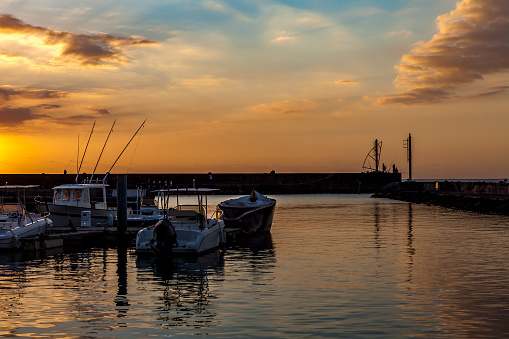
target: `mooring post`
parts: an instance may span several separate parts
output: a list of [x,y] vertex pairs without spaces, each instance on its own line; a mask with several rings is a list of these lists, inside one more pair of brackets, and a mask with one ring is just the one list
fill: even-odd
[[117,231],[121,232],[127,230],[127,177],[126,173],[121,175],[117,175]]

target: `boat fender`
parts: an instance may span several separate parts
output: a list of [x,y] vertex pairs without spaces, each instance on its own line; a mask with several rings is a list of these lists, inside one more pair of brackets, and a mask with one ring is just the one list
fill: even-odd
[[108,214],[107,219],[107,223],[109,227],[112,227],[113,225],[113,219],[114,219],[112,215],[110,214]]
[[14,234],[15,233],[11,231],[13,234],[13,237],[15,241],[16,248],[19,248],[17,249],[21,248],[21,242],[17,234]]

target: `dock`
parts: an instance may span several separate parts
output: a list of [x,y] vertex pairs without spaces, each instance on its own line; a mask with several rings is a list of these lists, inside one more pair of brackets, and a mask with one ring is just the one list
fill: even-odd
[[119,231],[114,227],[102,227],[97,226],[87,227],[76,227],[74,231],[67,227],[59,227],[53,226],[46,235],[26,237],[20,240],[21,244],[20,250],[27,251],[32,251],[43,250],[60,247],[81,246],[96,246],[113,243],[117,243],[119,241],[131,243],[134,242],[137,232],[141,229],[138,227],[129,227],[124,231]]

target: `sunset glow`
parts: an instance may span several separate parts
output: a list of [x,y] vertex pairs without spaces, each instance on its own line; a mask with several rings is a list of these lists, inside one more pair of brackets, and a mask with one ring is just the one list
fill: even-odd
[[62,173],[75,171],[78,137],[83,142],[96,121],[96,126],[82,167],[91,172],[114,119],[117,123],[97,171],[105,172],[144,120],[148,122],[115,167],[115,171],[135,173],[230,172],[359,172],[375,138],[383,141],[382,160],[389,168],[394,162],[406,178],[407,162],[403,141],[411,132],[414,139],[414,178],[506,178],[509,171],[509,160],[502,156],[509,141],[507,107],[509,83],[509,4],[506,0],[354,1],[302,1],[270,0],[261,2],[237,1],[154,2],[110,1],[108,5],[92,0],[82,2],[36,1],[5,1],[0,6],[0,173]]

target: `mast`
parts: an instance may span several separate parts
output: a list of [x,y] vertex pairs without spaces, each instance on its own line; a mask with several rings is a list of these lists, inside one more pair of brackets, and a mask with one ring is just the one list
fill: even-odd
[[94,169],[91,177],[89,181],[91,183],[97,167],[102,155],[109,138],[113,130],[114,124],[115,126],[116,119],[115,119],[108,135],[98,159]]
[[147,119],[146,118],[134,134],[122,151],[115,161],[106,174],[103,179],[103,181],[106,180],[106,179],[110,172],[113,168],[123,153],[129,145],[139,131],[144,125]]
[[[78,183],[78,180],[79,172],[81,168],[84,158],[85,155],[89,144],[89,142],[93,133],[93,131],[96,123],[94,120],[94,123],[92,127],[92,129],[90,133],[89,138],[87,142],[86,148],[85,148],[81,162],[77,170],[76,179],[76,183]],[[79,157],[79,153],[78,156],[76,157]]]

